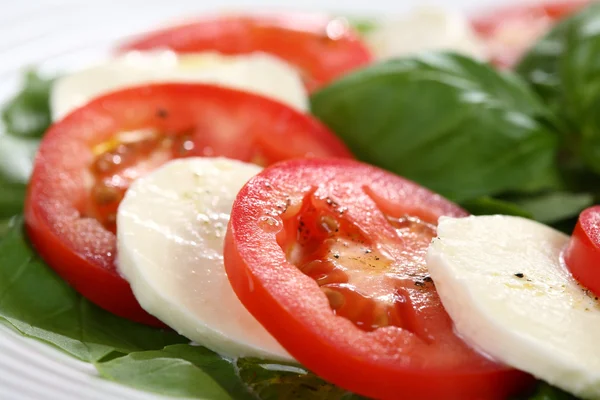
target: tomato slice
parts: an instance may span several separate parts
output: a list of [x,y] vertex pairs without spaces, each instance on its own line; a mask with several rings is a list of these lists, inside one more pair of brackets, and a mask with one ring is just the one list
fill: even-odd
[[600,296],[600,206],[594,206],[583,211],[580,215],[576,226],[570,240],[569,244],[564,253],[564,259],[568,268],[577,281],[590,290],[596,296]]
[[520,58],[533,43],[545,34],[559,20],[579,10],[589,3],[589,0],[573,0],[569,1],[550,2],[511,7],[494,11],[477,17],[473,21],[473,26],[485,42],[492,61],[499,67],[509,68],[516,64]]
[[372,61],[371,53],[365,45],[343,19],[333,19],[317,15],[293,14],[266,14],[262,15],[230,15],[207,19],[150,33],[123,46],[121,50],[145,50],[157,48],[169,48],[180,53],[208,51],[217,51],[227,55],[245,54],[259,51],[269,53],[279,57],[298,68],[308,89],[312,91],[345,74]]
[[115,269],[115,213],[125,191],[133,180],[173,158],[196,156],[223,156],[266,165],[287,158],[309,156],[351,157],[343,144],[318,121],[277,102],[248,93],[207,85],[162,84],[123,90],[98,98],[51,127],[43,139],[36,159],[25,205],[26,226],[32,243],[46,262],[60,275],[91,301],[113,313],[140,322],[157,325],[158,321],[144,312],[135,299],[128,284]]
[[324,378],[358,394],[381,399],[502,399],[524,388],[531,381],[528,375],[495,363],[472,350],[454,334],[451,320],[442,306],[426,267],[424,257],[431,239],[436,236],[436,224],[439,216],[465,217],[466,212],[454,204],[409,181],[374,167],[350,160],[326,160],[310,159],[285,161],[268,168],[252,179],[239,193],[234,204],[225,243],[225,267],[234,290],[244,305],[298,361]]

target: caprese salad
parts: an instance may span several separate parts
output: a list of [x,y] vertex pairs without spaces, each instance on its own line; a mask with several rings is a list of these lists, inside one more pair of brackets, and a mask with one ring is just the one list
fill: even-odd
[[212,399],[472,399],[600,399],[600,352],[595,342],[600,332],[600,205],[600,122],[597,111],[600,100],[600,4],[577,1],[521,6],[472,16],[426,7],[396,19],[366,20],[289,13],[212,16],[145,34],[118,45],[109,61],[51,79],[28,73],[23,90],[4,106],[5,134],[0,136],[0,321],[24,335],[37,338],[95,366],[102,378],[173,397]]

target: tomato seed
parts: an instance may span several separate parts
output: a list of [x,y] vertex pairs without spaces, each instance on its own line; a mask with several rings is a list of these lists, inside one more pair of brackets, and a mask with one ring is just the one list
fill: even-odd
[[345,298],[343,294],[337,291],[327,287],[320,287],[323,292],[327,297],[331,308],[335,311],[341,308],[345,303]]
[[263,155],[259,154],[255,154],[252,158],[250,162],[256,165],[263,167],[265,167],[269,164],[268,161]]
[[102,183],[98,183],[93,187],[92,191],[92,195],[95,202],[99,205],[105,205],[113,203],[121,199],[121,193],[119,189]]
[[325,232],[330,233],[337,232],[339,229],[339,224],[337,220],[332,217],[328,215],[322,215],[319,220],[319,224],[322,230],[323,229]]
[[343,271],[339,269],[334,268],[328,273],[326,273],[314,278],[318,285],[321,286],[329,284],[340,283],[344,283],[348,282],[348,275]]
[[269,216],[263,216],[259,218],[259,222],[258,224],[261,229],[266,232],[278,232],[280,229],[280,223],[276,218]]
[[389,317],[387,307],[381,304],[377,304],[373,313],[373,319],[372,328],[375,329],[382,327],[389,326]]
[[304,274],[309,275],[318,268],[323,268],[324,266],[324,262],[320,260],[312,260],[299,268]]

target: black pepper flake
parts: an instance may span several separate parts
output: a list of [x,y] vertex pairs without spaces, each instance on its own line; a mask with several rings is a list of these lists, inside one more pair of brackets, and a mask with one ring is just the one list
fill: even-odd
[[421,281],[416,281],[414,282],[415,286],[420,287],[421,287],[425,286],[425,282]]
[[376,256],[375,259],[377,261],[381,260],[380,259],[380,257]]
[[427,276],[423,278],[424,283],[425,282],[432,283],[433,281],[433,279],[429,276]]
[[524,274],[522,273],[515,273],[514,276],[518,278],[524,278]]
[[159,108],[156,112],[156,116],[159,118],[164,119],[168,117],[168,112],[167,110],[163,108]]
[[366,249],[365,252],[365,254],[368,254],[372,252],[372,250],[370,249]]
[[340,257],[340,255],[338,254],[334,254],[334,256],[333,257],[337,259],[341,258]]

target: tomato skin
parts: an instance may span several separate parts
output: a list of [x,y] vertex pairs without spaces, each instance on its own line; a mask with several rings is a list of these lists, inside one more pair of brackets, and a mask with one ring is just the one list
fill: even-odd
[[[489,54],[493,63],[500,68],[511,68],[518,62],[523,53],[551,28],[555,23],[589,4],[590,0],[578,0],[566,1],[548,1],[537,4],[528,4],[517,6],[511,6],[477,16],[472,20],[472,24],[477,33],[487,44]],[[509,38],[503,37],[510,34]]]
[[169,28],[145,35],[140,38],[124,45],[120,50],[147,50],[157,48],[169,48],[179,53],[189,53],[205,51],[216,51],[228,55],[246,54],[259,51],[272,54],[299,68],[309,91],[313,91],[352,70],[370,63],[373,59],[367,47],[358,36],[340,21],[318,15],[292,14],[230,15],[205,19],[179,26]]
[[571,237],[569,244],[564,253],[564,260],[569,270],[578,282],[592,291],[596,296],[600,296],[600,206],[595,206],[585,210],[581,213],[577,224]]
[[[373,398],[384,399],[503,399],[528,387],[533,380],[527,374],[496,364],[475,353],[453,334],[452,324],[436,296],[425,301],[434,303],[437,330],[432,347],[409,331],[389,325],[369,332],[360,329],[348,319],[335,315],[327,300],[313,279],[305,275],[289,261],[276,238],[280,231],[274,229],[275,224],[260,223],[265,218],[279,218],[282,214],[277,205],[288,196],[297,199],[298,193],[307,194],[311,187],[329,194],[326,188],[333,184],[340,196],[348,195],[349,199],[341,206],[348,207],[347,218],[357,218],[352,208],[363,202],[361,195],[352,188],[368,187],[380,197],[378,207],[381,211],[391,215],[407,213],[435,223],[440,215],[460,217],[468,214],[452,203],[411,182],[374,167],[348,160],[325,160],[309,159],[284,161],[264,170],[250,181],[239,193],[234,204],[225,241],[224,257],[227,274],[237,296],[258,321],[302,364],[325,379],[353,392]],[[362,227],[372,233],[381,228],[377,210],[362,215],[365,219],[356,223],[373,223],[374,228]]]
[[[25,204],[25,222],[30,241],[45,261],[80,293],[99,306],[119,316],[150,325],[163,326],[159,321],[145,312],[136,301],[128,284],[118,273],[115,265],[116,236],[89,213],[90,193],[88,185],[93,176],[90,171],[95,158],[92,148],[115,138],[115,133],[153,128],[166,133],[167,137],[192,129],[191,139],[197,146],[185,156],[201,156],[209,144],[213,154],[251,161],[255,150],[268,163],[288,158],[314,155],[338,157],[352,157],[344,145],[318,121],[277,102],[247,93],[208,85],[160,84],[128,89],[98,98],[51,127],[44,137],[36,158]],[[168,160],[162,158],[157,165],[146,165],[146,171],[157,167]]]

